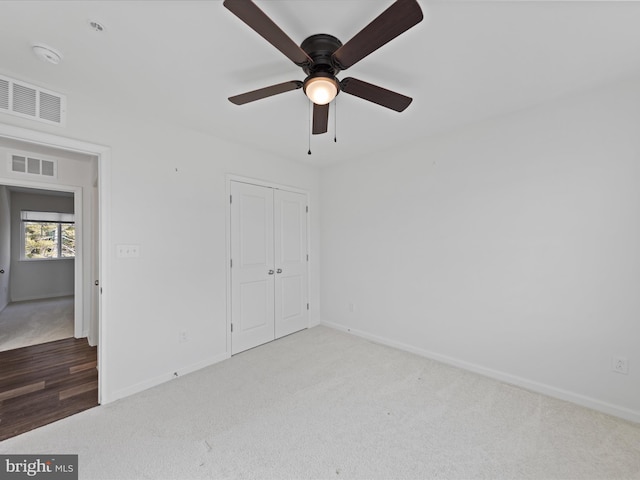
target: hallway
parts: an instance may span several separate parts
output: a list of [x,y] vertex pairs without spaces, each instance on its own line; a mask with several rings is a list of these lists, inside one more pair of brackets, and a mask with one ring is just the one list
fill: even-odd
[[0,352],[0,441],[25,432],[98,405],[98,391],[97,348],[89,346],[86,339],[68,338],[49,343]]

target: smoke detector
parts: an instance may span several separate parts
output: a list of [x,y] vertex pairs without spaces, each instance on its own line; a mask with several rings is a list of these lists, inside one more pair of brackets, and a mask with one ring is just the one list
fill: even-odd
[[36,56],[43,60],[53,64],[59,64],[62,59],[62,54],[56,50],[51,47],[45,45],[39,44],[35,44],[32,48]]

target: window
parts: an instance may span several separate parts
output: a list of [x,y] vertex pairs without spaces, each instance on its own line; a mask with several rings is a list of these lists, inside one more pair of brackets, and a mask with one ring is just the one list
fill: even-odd
[[24,247],[22,259],[29,260],[74,258],[76,245],[75,238],[74,214],[51,212],[21,211],[23,242]]

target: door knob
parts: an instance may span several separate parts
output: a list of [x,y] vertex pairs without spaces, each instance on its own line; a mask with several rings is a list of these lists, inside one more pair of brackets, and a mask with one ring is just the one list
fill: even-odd
[[274,274],[274,270],[269,270],[268,273],[269,275],[273,275]]
[[4,274],[5,273],[4,269],[0,269],[0,274]]
[[278,268],[276,272],[276,273],[280,274],[278,273],[282,273],[282,269]]

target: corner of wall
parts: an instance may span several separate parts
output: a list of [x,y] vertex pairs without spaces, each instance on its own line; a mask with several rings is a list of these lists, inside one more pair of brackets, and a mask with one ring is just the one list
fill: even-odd
[[523,388],[532,392],[566,401],[607,414],[640,424],[640,411],[633,410],[628,408],[606,402],[580,394],[541,383],[500,371],[487,368],[477,364],[471,363],[455,358],[433,352],[357,329],[353,329],[344,325],[323,319],[321,324],[327,327],[357,336],[367,340],[418,355],[432,360],[468,371],[505,383]]

